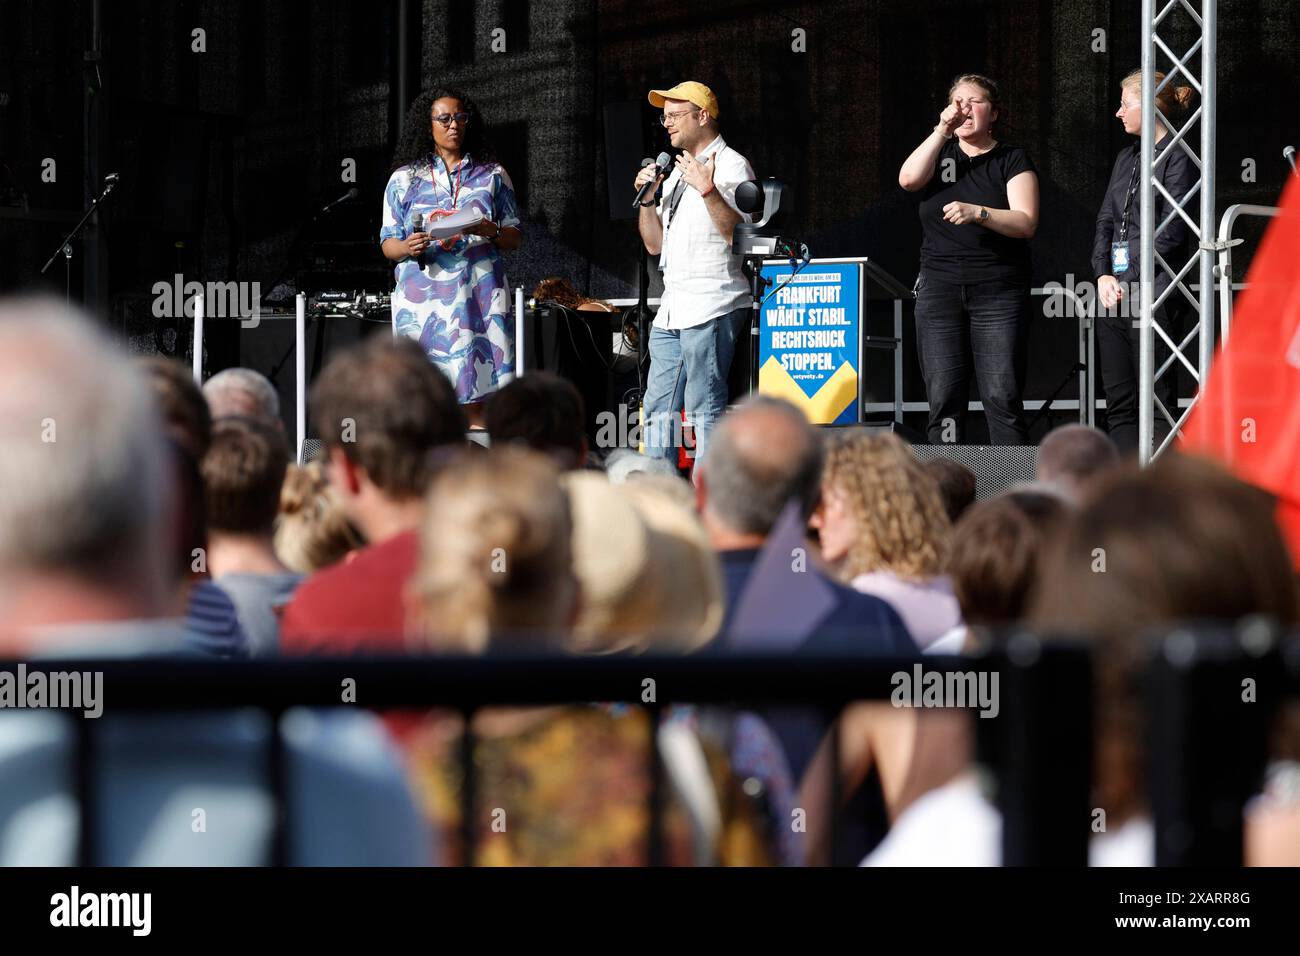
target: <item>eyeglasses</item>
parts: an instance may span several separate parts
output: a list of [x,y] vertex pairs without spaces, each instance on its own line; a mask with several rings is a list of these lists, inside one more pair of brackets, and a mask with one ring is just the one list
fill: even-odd
[[432,117],[433,121],[445,127],[449,127],[453,119],[461,126],[467,125],[471,119],[471,115],[467,112],[459,112],[454,114],[446,114],[436,115]]
[[663,113],[659,118],[662,125],[666,127],[670,125],[675,125],[680,118],[691,114],[699,112],[699,109],[691,109],[689,110],[681,111],[670,113]]

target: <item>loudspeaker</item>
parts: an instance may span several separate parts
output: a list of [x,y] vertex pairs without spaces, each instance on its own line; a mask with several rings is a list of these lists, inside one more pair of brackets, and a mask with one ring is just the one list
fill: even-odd
[[[238,323],[220,323],[238,330],[238,365],[258,371],[270,378],[279,396],[282,421],[289,437],[296,431],[295,323],[293,314],[263,313],[259,324],[253,328],[240,328]],[[378,321],[339,316],[309,316],[305,328],[307,387],[334,353],[375,334],[392,334],[391,321]],[[227,365],[212,364],[206,373],[209,377]],[[308,433],[315,431],[308,417]]]
[[1034,464],[1035,446],[939,445],[923,445],[912,445],[912,450],[921,461],[942,457],[955,461],[972,471],[976,477],[976,501],[992,497],[1015,485],[1033,481],[1035,473]]
[[612,409],[612,373],[613,365],[611,320],[621,322],[620,313],[569,309],[547,303],[529,312],[525,318],[527,341],[525,351],[526,371],[539,369],[552,372],[572,382],[582,396],[585,413],[584,427],[591,447],[596,447],[599,413]]
[[318,460],[323,461],[327,459],[328,455],[323,440],[312,438],[304,439],[299,465],[304,465]]
[[637,218],[637,211],[631,208],[635,192],[631,185],[638,171],[640,162],[645,156],[645,132],[643,122],[643,107],[641,102],[610,102],[604,106],[604,142],[606,165],[606,180],[610,220],[631,220]]
[[936,458],[948,458],[969,469],[976,476],[976,501],[993,497],[1015,485],[1033,481],[1035,476],[1035,446],[948,445],[938,445],[915,443],[916,433],[894,422],[885,424],[868,425],[826,426],[829,433],[847,434],[854,432],[893,432],[909,442],[917,459],[924,462]]
[[168,145],[166,162],[160,167],[159,211],[161,215],[160,230],[167,234],[194,234],[202,231],[206,196],[208,158],[206,128],[201,120],[189,118],[174,118],[171,123],[166,140]]

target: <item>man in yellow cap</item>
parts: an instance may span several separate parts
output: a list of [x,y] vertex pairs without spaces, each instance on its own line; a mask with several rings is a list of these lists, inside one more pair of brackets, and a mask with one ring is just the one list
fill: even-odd
[[[752,307],[739,256],[731,254],[732,229],[743,218],[735,203],[736,186],[755,177],[748,160],[726,144],[718,130],[719,105],[712,91],[702,83],[687,81],[665,90],[650,90],[649,103],[663,110],[661,119],[678,154],[657,201],[652,197],[639,210],[639,231],[648,252],[659,257],[665,288],[649,339],[651,365],[641,409],[646,453],[675,461],[681,432],[678,414],[683,407],[694,428],[696,461],[703,459],[711,431],[726,409],[728,373],[735,349],[749,347],[745,334]],[[660,173],[650,165],[637,175],[634,185],[638,189]]]

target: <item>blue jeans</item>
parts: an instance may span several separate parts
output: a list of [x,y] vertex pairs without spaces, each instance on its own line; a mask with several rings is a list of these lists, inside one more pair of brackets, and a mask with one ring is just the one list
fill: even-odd
[[693,328],[681,329],[652,328],[649,341],[651,364],[642,406],[643,433],[646,455],[665,458],[676,464],[678,448],[681,444],[681,423],[678,413],[684,406],[687,418],[694,426],[696,464],[703,459],[711,431],[726,410],[728,395],[728,374],[738,337],[752,314],[752,307],[745,306]]
[[947,283],[922,275],[918,282],[915,312],[918,351],[929,407],[928,435],[930,443],[963,442],[970,378],[974,371],[988,424],[991,445],[1028,445],[1022,398],[1026,367],[1025,345],[1029,296],[1028,284],[1002,280],[961,285]]

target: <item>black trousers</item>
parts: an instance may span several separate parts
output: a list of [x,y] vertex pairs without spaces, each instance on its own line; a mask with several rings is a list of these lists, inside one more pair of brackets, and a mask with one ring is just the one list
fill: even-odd
[[[1107,431],[1122,454],[1134,453],[1138,450],[1140,332],[1137,317],[1101,313],[1096,324],[1097,355],[1106,402]],[[1156,381],[1155,395],[1173,417],[1177,420],[1177,363]],[[1180,341],[1183,312],[1176,307],[1170,308],[1168,300],[1155,311],[1155,319],[1176,343]],[[1153,443],[1157,448],[1170,431],[1170,425],[1157,407],[1154,411]],[[1157,371],[1171,353],[1158,333],[1154,333],[1154,366]]]
[[971,373],[975,374],[993,445],[1029,444],[1022,398],[1026,369],[1029,293],[1028,283],[1003,280],[957,285],[938,280],[924,274],[918,279],[915,313],[918,351],[929,406],[928,435],[931,444],[963,442]]

